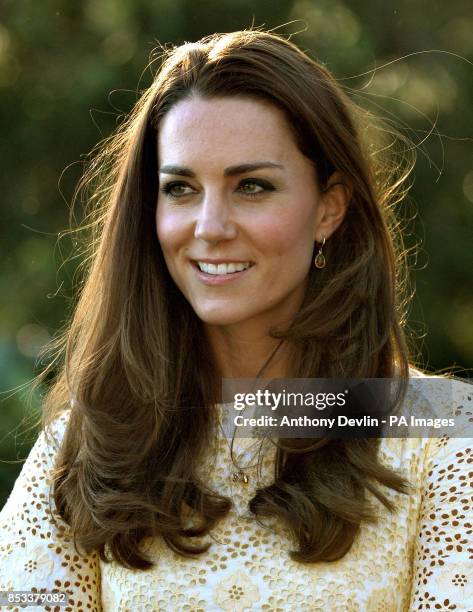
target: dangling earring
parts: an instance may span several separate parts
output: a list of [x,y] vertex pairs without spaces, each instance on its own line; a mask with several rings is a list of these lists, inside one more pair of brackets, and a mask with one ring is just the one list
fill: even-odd
[[322,251],[326,241],[325,236],[323,236],[322,245],[321,245],[317,254],[314,259],[314,266],[317,268],[321,269],[325,267],[326,265],[326,260],[324,255]]

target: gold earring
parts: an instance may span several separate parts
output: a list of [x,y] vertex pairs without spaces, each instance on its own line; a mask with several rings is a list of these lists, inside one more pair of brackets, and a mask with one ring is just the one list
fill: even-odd
[[321,245],[317,254],[314,259],[314,266],[319,269],[325,268],[326,264],[326,260],[322,250],[324,246],[326,241],[325,236],[323,236],[322,245]]

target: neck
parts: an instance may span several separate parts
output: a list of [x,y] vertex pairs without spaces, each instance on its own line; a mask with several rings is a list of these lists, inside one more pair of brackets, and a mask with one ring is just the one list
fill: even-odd
[[265,378],[283,378],[289,376],[289,368],[291,361],[291,352],[286,341],[271,337],[268,333],[247,329],[218,326],[206,326],[208,337],[215,356],[222,378],[254,378],[258,376]]

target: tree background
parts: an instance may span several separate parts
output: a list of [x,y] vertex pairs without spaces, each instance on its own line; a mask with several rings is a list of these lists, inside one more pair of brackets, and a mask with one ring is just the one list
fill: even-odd
[[0,292],[0,508],[5,501],[37,432],[27,424],[40,414],[40,393],[34,394],[28,408],[27,384],[39,370],[35,360],[41,347],[66,323],[73,302],[76,259],[64,263],[73,253],[73,241],[58,241],[58,234],[69,228],[69,206],[86,155],[98,141],[110,134],[152,79],[150,70],[143,71],[157,42],[178,44],[210,34],[257,26],[276,28],[325,64],[344,85],[351,87],[358,102],[406,127],[419,149],[409,203],[400,205],[400,216],[412,216],[412,202],[418,215],[410,225],[408,244],[419,243],[417,259],[412,258],[412,281],[417,291],[410,310],[409,331],[418,348],[417,363],[432,371],[454,366],[460,375],[469,377],[473,354],[472,230],[473,226],[473,10],[470,0],[373,2],[369,0],[81,0],[3,0],[0,10],[1,233]]

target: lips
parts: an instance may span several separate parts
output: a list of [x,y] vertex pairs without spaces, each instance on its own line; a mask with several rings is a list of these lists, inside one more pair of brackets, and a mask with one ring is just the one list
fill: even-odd
[[240,272],[251,267],[252,263],[248,261],[246,262],[235,262],[215,263],[211,263],[200,260],[196,262],[200,270],[208,274],[215,275],[222,275],[231,274],[235,273]]
[[[207,285],[222,285],[233,281],[237,281],[247,275],[255,265],[253,262],[238,262],[226,260],[226,262],[214,263],[215,259],[210,263],[205,262],[205,260],[192,260],[191,263],[200,281]],[[233,264],[241,266],[242,270],[232,269]],[[204,269],[202,269],[198,264],[203,265]]]

